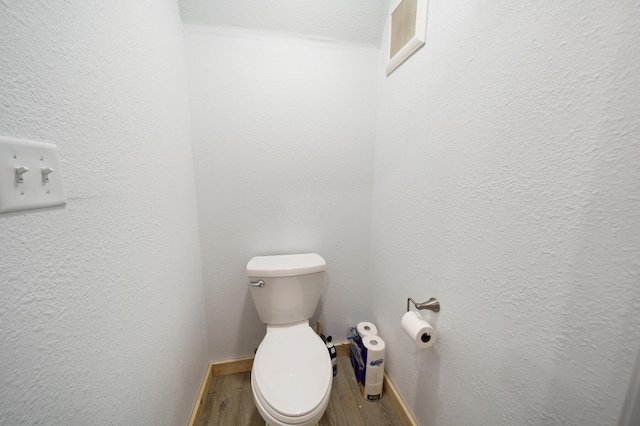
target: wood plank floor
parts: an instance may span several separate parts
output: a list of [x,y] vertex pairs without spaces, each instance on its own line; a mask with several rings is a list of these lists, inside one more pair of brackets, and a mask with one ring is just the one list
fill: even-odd
[[[361,394],[358,386],[348,356],[342,356],[338,359],[338,372],[333,381],[332,390],[329,405],[318,425],[323,426],[402,426],[401,421],[385,394],[380,401],[371,402],[364,399]],[[207,397],[199,426],[235,426],[266,425],[255,407],[251,389],[250,372],[215,377]]]

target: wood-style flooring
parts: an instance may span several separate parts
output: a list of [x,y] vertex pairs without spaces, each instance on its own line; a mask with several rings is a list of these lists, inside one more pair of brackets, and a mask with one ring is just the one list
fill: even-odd
[[[338,363],[338,372],[333,381],[332,390],[329,405],[324,415],[320,421],[318,426],[401,426],[402,422],[384,393],[380,401],[371,402],[364,399],[361,394],[348,356],[337,357]],[[214,377],[212,385],[207,396],[199,426],[234,426],[265,425],[264,421],[255,407],[251,389],[250,371],[222,376]]]

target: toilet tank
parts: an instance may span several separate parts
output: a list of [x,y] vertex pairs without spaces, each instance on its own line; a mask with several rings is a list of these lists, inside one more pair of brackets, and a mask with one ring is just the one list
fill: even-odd
[[326,262],[320,255],[313,253],[307,254],[278,255],[270,256],[258,256],[251,259],[247,265],[247,274],[250,282],[264,281],[264,287],[251,286],[250,289],[253,301],[259,316],[265,324],[287,324],[307,320],[313,316],[321,295],[326,266]]

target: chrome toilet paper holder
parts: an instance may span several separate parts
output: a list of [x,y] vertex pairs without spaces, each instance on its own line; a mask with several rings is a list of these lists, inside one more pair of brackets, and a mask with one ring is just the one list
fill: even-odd
[[422,310],[426,309],[438,313],[440,310],[440,305],[439,301],[435,298],[431,298],[425,302],[419,303],[409,297],[407,300],[407,313],[410,309],[410,302],[412,302],[418,310]]

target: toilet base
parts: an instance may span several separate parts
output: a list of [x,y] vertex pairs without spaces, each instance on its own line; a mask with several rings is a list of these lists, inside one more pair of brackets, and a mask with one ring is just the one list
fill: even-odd
[[[279,425],[269,424],[271,423],[266,423],[266,426],[277,426]],[[320,423],[316,423],[316,424],[310,426],[318,426],[319,424]]]
[[254,395],[254,402],[262,418],[265,420],[266,426],[318,426],[319,419],[321,418],[324,412],[319,415],[317,420],[315,419],[310,422],[307,422],[299,424],[289,424],[283,423],[275,419],[260,406],[255,399]]
[[251,382],[253,399],[256,407],[261,416],[265,421],[268,426],[317,426],[319,421],[324,414],[328,405],[331,387],[330,386],[327,394],[321,403],[319,408],[315,415],[303,422],[297,423],[285,423],[273,417],[263,406],[259,396],[256,393],[254,380],[253,373]]

